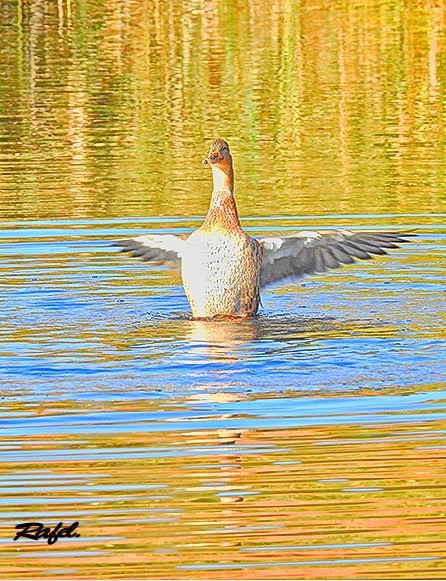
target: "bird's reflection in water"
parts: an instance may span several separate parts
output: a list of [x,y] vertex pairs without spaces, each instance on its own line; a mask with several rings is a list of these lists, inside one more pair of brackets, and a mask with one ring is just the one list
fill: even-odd
[[301,317],[285,316],[264,316],[243,320],[237,319],[215,320],[190,320],[186,321],[183,329],[186,340],[197,348],[194,353],[209,357],[211,361],[230,362],[242,358],[249,350],[249,344],[253,345],[261,341],[272,357],[279,354],[284,344],[309,342],[353,336],[365,336],[386,337],[395,335],[395,329],[382,322],[367,320],[341,320],[334,317]]
[[[366,337],[382,338],[395,337],[399,330],[383,321],[367,319],[342,319],[330,316],[299,316],[279,313],[274,315],[261,315],[255,318],[243,319],[192,319],[184,315],[164,317],[151,316],[130,325],[122,325],[113,336],[113,343],[118,348],[127,349],[129,341],[145,352],[147,356],[154,360],[169,356],[177,350],[181,350],[182,361],[188,360],[198,364],[215,363],[224,363],[219,372],[229,371],[232,364],[241,360],[261,356],[273,360],[277,357],[282,357],[283,349],[295,348],[298,354],[301,345],[310,344],[315,345],[322,341],[336,339]],[[189,346],[184,350],[184,342]]]
[[[243,491],[243,486],[237,483],[243,480],[243,467],[242,456],[238,454],[229,455],[221,457],[219,461],[225,474],[225,485],[219,488],[219,499],[222,504],[230,504],[242,502],[244,500]],[[241,441],[243,430],[222,429],[216,431],[219,445],[227,447],[232,446],[241,445]]]
[[[215,362],[229,363],[240,358],[240,348],[252,341],[259,339],[259,327],[257,319],[222,319],[220,320],[189,320],[186,326],[186,337],[189,342],[196,345],[200,354]],[[246,430],[219,429],[213,432],[218,439],[217,445],[228,448],[228,455],[218,456],[218,463],[221,467],[218,480],[223,484],[215,488],[220,502],[225,505],[243,502],[245,497],[243,491],[246,485],[241,483],[246,480],[243,476],[243,456],[237,453],[237,448],[243,445],[242,439]],[[204,393],[190,397],[192,399],[210,402],[228,402],[239,401],[247,396],[240,393],[226,392],[224,390],[217,393]],[[225,513],[221,516],[230,519],[226,526],[235,526],[236,523],[232,522],[232,513]],[[233,414],[220,414],[214,419],[223,420],[230,420]],[[230,451],[230,446],[234,446],[234,453]],[[249,442],[245,443],[249,446]]]
[[191,343],[198,345],[198,353],[205,355],[213,361],[231,361],[239,359],[237,352],[238,348],[242,347],[251,341],[259,339],[259,329],[257,320],[253,319],[239,320],[227,319],[229,320],[189,320],[185,328],[186,339]]

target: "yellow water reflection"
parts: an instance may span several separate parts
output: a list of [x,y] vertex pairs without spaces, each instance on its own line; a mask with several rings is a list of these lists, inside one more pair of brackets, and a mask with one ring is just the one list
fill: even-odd
[[238,195],[243,215],[439,212],[444,204],[445,137],[444,114],[446,4],[436,1],[323,2],[319,0],[186,1],[182,2],[121,0],[102,3],[83,1],[19,2],[3,7],[0,74],[8,89],[0,98],[3,215],[12,218],[115,215],[203,215],[208,203],[209,177],[198,165],[208,140],[221,133],[232,143],[239,178]]
[[[362,578],[442,578],[444,574],[444,541],[439,533],[443,525],[444,447],[444,422],[426,424],[421,421],[406,427],[401,425],[369,426],[353,425],[292,429],[258,430],[208,430],[177,432],[173,443],[172,433],[85,435],[52,442],[43,436],[26,437],[20,456],[1,472],[1,479],[9,478],[11,487],[4,497],[10,509],[8,523],[3,524],[0,562],[4,576],[17,579],[52,578],[51,570],[60,569],[67,577],[142,578]],[[13,524],[38,517],[38,521],[80,521],[81,537],[68,542],[62,539],[50,547],[30,542],[11,543]],[[44,469],[38,458],[46,457]]]
[[[444,385],[442,301],[443,297],[445,179],[446,3],[439,0],[19,0],[0,3],[0,112],[1,320],[0,569],[4,577],[15,579],[93,578],[116,579],[445,578],[444,541],[444,403],[436,394]],[[137,265],[99,244],[144,228],[182,232],[197,226],[209,203],[210,175],[199,164],[216,134],[228,138],[235,158],[239,209],[256,231],[318,226],[425,225],[415,248],[304,283],[263,293],[268,314],[251,321],[190,321],[178,278],[157,267]],[[54,524],[79,521],[80,537],[48,546],[40,542],[12,542],[15,524],[28,520]],[[158,216],[185,217],[156,222]]]

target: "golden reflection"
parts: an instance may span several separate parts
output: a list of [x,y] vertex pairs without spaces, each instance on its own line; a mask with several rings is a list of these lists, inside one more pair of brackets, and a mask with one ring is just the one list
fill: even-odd
[[[138,298],[155,299],[179,281],[151,268],[124,288],[115,262],[86,250],[38,256],[45,244],[60,241],[69,230],[23,238],[24,255],[9,232],[5,234],[1,282],[20,300],[15,307],[6,294],[3,356],[16,362],[3,377],[0,479],[2,502],[0,569],[10,579],[96,578],[179,579],[304,578],[445,578],[444,553],[445,424],[441,399],[423,404],[414,420],[407,411],[383,411],[385,423],[374,423],[372,413],[356,414],[339,408],[339,391],[315,392],[310,369],[307,389],[320,405],[310,417],[304,405],[288,416],[287,401],[270,411],[262,400],[302,396],[283,392],[278,372],[276,385],[251,393],[236,383],[252,357],[300,356],[298,344],[346,338],[402,339],[402,323],[426,351],[409,364],[420,365],[446,331],[423,306],[441,289],[442,254],[436,246],[428,263],[424,252],[400,259],[403,271],[409,265],[417,299],[413,303],[400,296],[407,277],[392,271],[396,285],[381,286],[385,271],[374,262],[381,297],[402,306],[400,322],[338,319],[335,291],[318,288],[318,309],[336,316],[269,316],[247,321],[194,321],[171,312],[171,295],[163,305],[167,316],[142,315]],[[2,216],[10,221],[75,217],[85,228],[83,218],[204,214],[209,204],[209,176],[200,166],[206,142],[218,132],[234,142],[240,209],[244,216],[400,213],[438,213],[444,211],[446,46],[446,4],[441,0],[326,1],[316,0],[184,0],[110,0],[19,0],[2,3],[0,33],[0,157]],[[51,548],[41,543],[14,544],[11,533],[15,524],[29,518],[51,523],[80,521],[81,536],[67,546],[62,539]],[[171,377],[197,364],[205,381],[176,386],[171,394],[155,364],[166,362]],[[343,299],[371,292],[370,284],[348,286],[351,271],[335,274]],[[351,393],[352,409],[362,395],[386,399],[377,387]],[[428,292],[422,286],[427,268],[437,268]],[[401,385],[394,390],[403,396],[420,388]],[[59,304],[48,296],[48,289],[61,291]],[[11,386],[21,365],[29,373]],[[433,393],[444,386],[433,382],[422,389]],[[208,367],[221,382],[206,381]],[[295,228],[295,218],[274,223]],[[398,386],[398,344],[393,372]],[[295,286],[273,292],[300,292]],[[104,221],[110,233],[116,223]]]
[[187,339],[192,342],[204,343],[204,350],[212,359],[219,360],[225,360],[231,350],[259,338],[259,327],[256,320],[201,320],[191,320],[187,322],[185,329]]
[[[243,460],[242,456],[233,455],[224,457],[220,460],[222,467],[226,474],[225,485],[219,488],[219,499],[222,504],[230,504],[243,502],[246,497],[243,493],[243,490],[252,491],[252,485],[240,484],[237,482],[243,478]],[[241,439],[245,431],[238,430],[218,430],[216,433],[219,439],[219,444],[223,446],[241,446],[245,442]],[[223,513],[225,519],[230,519],[233,515],[232,511]],[[231,521],[229,526],[236,526],[237,522]]]
[[[46,522],[79,520],[81,537],[70,542],[69,553],[61,540],[50,549],[37,543],[21,543],[19,552],[11,554],[10,529],[4,525],[0,549],[0,565],[4,574],[13,579],[52,578],[47,569],[60,568],[63,573],[81,578],[110,577],[198,579],[218,578],[215,567],[226,563],[253,564],[248,578],[284,577],[284,563],[289,561],[288,576],[295,579],[305,562],[314,561],[316,565],[306,568],[314,578],[331,578],[334,564],[339,578],[367,578],[378,569],[384,577],[398,578],[404,565],[404,578],[424,578],[442,570],[437,558],[442,554],[443,540],[441,536],[444,503],[439,493],[444,487],[443,452],[445,421],[425,422],[393,425],[340,425],[260,430],[214,430],[94,433],[86,425],[81,434],[49,439],[46,435],[28,435],[25,439],[3,438],[3,448],[15,451],[15,457],[1,468],[1,477],[6,478],[3,499],[10,502],[8,521],[19,522],[33,510]],[[222,570],[221,578],[239,579],[241,570]],[[194,565],[210,566],[210,571],[179,570]],[[61,415],[76,410],[76,401],[59,410]],[[21,500],[19,510],[13,503],[15,496]],[[29,474],[34,474],[33,488],[29,487]],[[38,461],[45,454],[45,471]]]
[[[0,96],[0,107],[9,113],[0,119],[7,131],[19,123],[20,135],[13,145],[23,164],[9,178],[19,197],[29,200],[22,212],[29,217],[120,215],[201,215],[207,206],[209,188],[208,175],[199,170],[205,142],[219,133],[234,142],[239,185],[238,197],[243,215],[339,213],[360,213],[367,198],[369,212],[440,212],[444,169],[444,115],[446,3],[422,2],[341,3],[245,0],[239,6],[228,0],[217,2],[161,2],[122,0],[103,4],[58,0],[54,3],[34,0],[11,5],[4,17],[14,23],[2,36],[9,90]],[[72,167],[67,163],[66,139],[83,161],[76,169],[77,192],[70,185]],[[18,209],[6,205],[3,212],[13,217]],[[53,195],[60,203],[47,205],[47,195]]]

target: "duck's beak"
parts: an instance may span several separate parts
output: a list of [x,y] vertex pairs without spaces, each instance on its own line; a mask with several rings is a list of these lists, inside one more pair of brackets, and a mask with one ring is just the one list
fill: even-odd
[[222,159],[220,154],[217,152],[210,152],[209,155],[201,162],[205,165],[209,164],[210,165],[214,164],[218,162]]

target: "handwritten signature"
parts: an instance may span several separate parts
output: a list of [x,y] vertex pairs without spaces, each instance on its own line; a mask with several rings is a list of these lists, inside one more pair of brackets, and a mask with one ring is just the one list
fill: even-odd
[[18,530],[13,540],[16,541],[20,538],[26,538],[34,540],[47,539],[47,543],[50,545],[56,543],[59,538],[70,538],[79,537],[80,534],[74,532],[79,524],[79,520],[69,525],[64,527],[62,522],[59,522],[54,528],[50,527],[45,527],[44,523],[32,522],[22,523],[15,526],[15,529]]

